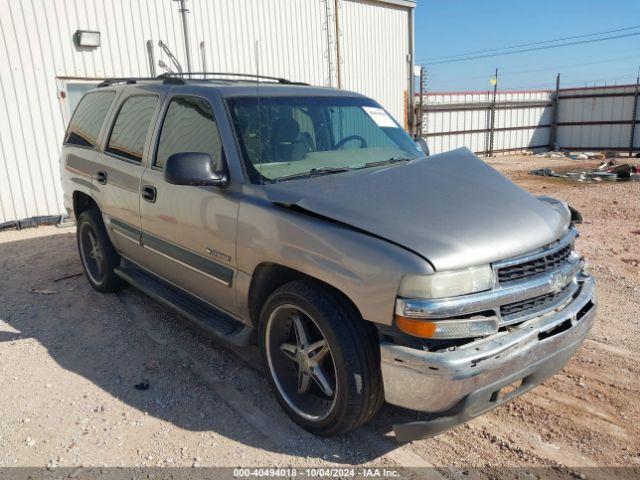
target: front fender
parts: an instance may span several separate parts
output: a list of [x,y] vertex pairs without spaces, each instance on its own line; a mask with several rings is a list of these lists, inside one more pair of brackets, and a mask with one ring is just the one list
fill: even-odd
[[[239,211],[237,250],[238,265],[241,272],[250,276],[261,263],[273,263],[296,270],[333,286],[347,296],[359,310],[364,319],[387,325],[392,323],[396,296],[401,277],[409,273],[434,273],[428,262],[417,255],[397,245],[340,224],[265,202],[242,203]],[[248,301],[248,282],[238,282],[240,300]]]

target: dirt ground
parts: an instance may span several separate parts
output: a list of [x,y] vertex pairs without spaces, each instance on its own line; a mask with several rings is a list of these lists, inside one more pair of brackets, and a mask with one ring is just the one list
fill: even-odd
[[[272,397],[254,351],[234,352],[203,336],[195,327],[132,288],[105,296],[92,290],[81,274],[74,229],[50,227],[0,233],[0,466],[334,466],[359,465],[428,467],[545,466],[559,469],[595,466],[640,466],[640,183],[576,183],[527,175],[531,168],[591,165],[582,161],[542,159],[534,157],[499,157],[488,162],[530,191],[565,199],[585,216],[577,246],[588,259],[598,283],[599,315],[590,337],[562,372],[517,400],[432,439],[398,445],[389,434],[391,423],[411,420],[418,417],[386,405],[374,422],[345,437],[329,439],[313,437],[290,422]],[[133,387],[143,381],[150,382],[148,391]],[[596,469],[592,477],[605,475]]]

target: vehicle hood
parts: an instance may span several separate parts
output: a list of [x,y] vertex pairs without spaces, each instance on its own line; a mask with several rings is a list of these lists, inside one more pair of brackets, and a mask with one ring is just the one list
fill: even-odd
[[565,205],[547,197],[538,199],[513,183],[466,148],[462,148],[410,162],[265,185],[267,197],[274,203],[336,221],[403,246],[428,260],[437,271],[454,269],[488,263],[528,252],[558,239],[569,226],[570,214]]

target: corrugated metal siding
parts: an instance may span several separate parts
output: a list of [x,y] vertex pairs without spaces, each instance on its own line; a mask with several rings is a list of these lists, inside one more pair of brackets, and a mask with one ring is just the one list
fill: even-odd
[[[231,9],[228,1],[195,0],[189,3],[194,13],[189,18],[193,22],[192,35],[192,49],[194,60],[194,70],[201,71],[203,67],[199,42],[204,39],[204,47],[207,69],[211,71],[256,73],[256,53],[258,54],[260,74],[283,77],[316,85],[326,85],[328,76],[328,64],[326,57],[325,7],[321,0],[292,1],[288,0],[235,0]],[[256,41],[258,41],[258,52],[256,52]]]
[[[156,59],[171,65],[170,59],[158,46],[158,40],[167,44],[182,66],[186,68],[182,26],[177,3],[171,0],[0,0],[0,183],[0,223],[37,216],[62,214],[63,210],[58,158],[60,146],[68,118],[69,98],[60,96],[64,84],[60,77],[92,78],[151,75],[145,42],[152,39]],[[202,69],[200,42],[204,41],[205,58],[208,71],[256,72],[255,40],[259,41],[260,73],[287,77],[317,85],[336,84],[335,31],[332,0],[188,0],[193,70]],[[344,87],[372,96],[403,123],[408,47],[408,9],[380,2],[340,0],[342,62]],[[71,40],[77,29],[101,31],[101,46],[96,49],[77,49]],[[325,6],[329,8],[330,19],[327,23]],[[156,74],[163,71],[156,65]]]
[[[427,139],[432,153],[437,153],[465,146],[476,152],[487,151],[489,141],[490,115],[488,107],[493,98],[493,92],[455,92],[451,93],[431,93],[424,96],[426,111],[423,115],[423,134],[427,135]],[[541,103],[550,102],[551,92],[545,91],[498,92],[496,99],[497,108],[495,114],[494,150],[521,149],[528,146],[549,144],[549,125],[551,121],[551,110],[549,106],[518,108],[508,108],[508,104],[514,102],[536,105]],[[443,107],[454,111],[439,111],[436,107]],[[447,132],[461,132],[448,134]],[[515,130],[506,130],[515,127]]]
[[[68,118],[65,99],[59,99],[59,87],[56,77],[101,77],[150,75],[144,46],[147,39],[162,40],[171,45],[182,45],[182,30],[175,4],[169,1],[145,0],[132,1],[126,0],[87,1],[81,0],[34,0],[29,2],[6,0],[0,0],[0,149],[0,223],[37,216],[62,214],[63,210],[59,168],[59,150]],[[101,31],[101,47],[94,50],[76,48],[72,41],[73,33],[78,29]],[[183,58],[183,52],[178,48],[174,48],[178,57]]]
[[342,9],[338,12],[340,21],[341,66],[343,74],[343,88],[360,92],[377,100],[393,115],[400,124],[404,126],[405,104],[404,94],[407,88],[407,56],[409,52],[409,26],[407,9],[389,4],[367,1],[342,1]]
[[[600,87],[573,89],[562,89],[560,99],[558,137],[562,145],[581,148],[594,148],[592,147],[619,149],[628,147],[631,131],[630,121],[633,115],[635,85],[616,87]],[[570,122],[595,122],[591,125],[561,125]],[[603,97],[590,97],[588,96],[600,94],[610,95]],[[610,122],[626,122],[629,124],[616,124]],[[636,138],[635,146],[639,145]]]
[[[629,149],[634,100],[635,85],[562,89],[559,93],[557,143],[560,148],[583,149],[607,149],[624,150]],[[432,152],[436,153],[464,146],[476,152],[484,152],[488,149],[490,120],[489,106],[492,100],[493,92],[455,92],[451,93],[432,93],[425,95],[422,132],[426,137]],[[529,148],[547,146],[550,142],[550,125],[552,121],[552,102],[553,92],[547,91],[497,93],[493,151],[521,150]],[[640,127],[636,126],[634,145],[636,149],[640,146]],[[519,107],[509,108],[509,102],[519,102]],[[640,115],[636,111],[636,122]]]

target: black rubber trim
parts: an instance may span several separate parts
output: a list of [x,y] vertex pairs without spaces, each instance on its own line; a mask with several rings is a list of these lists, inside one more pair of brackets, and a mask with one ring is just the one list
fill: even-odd
[[234,272],[232,269],[214,261],[203,257],[173,244],[141,230],[129,224],[116,219],[111,219],[111,226],[112,229],[138,242],[169,257],[185,264],[208,275],[212,276],[230,286],[232,285]]
[[125,235],[126,236],[139,242],[141,235],[141,230],[131,225],[116,219],[112,218],[110,224],[111,228],[116,231]]
[[145,232],[142,232],[142,244],[163,254],[169,257],[192,267],[195,269],[214,277],[224,282],[231,287],[232,284],[234,271],[230,268],[196,254]]

